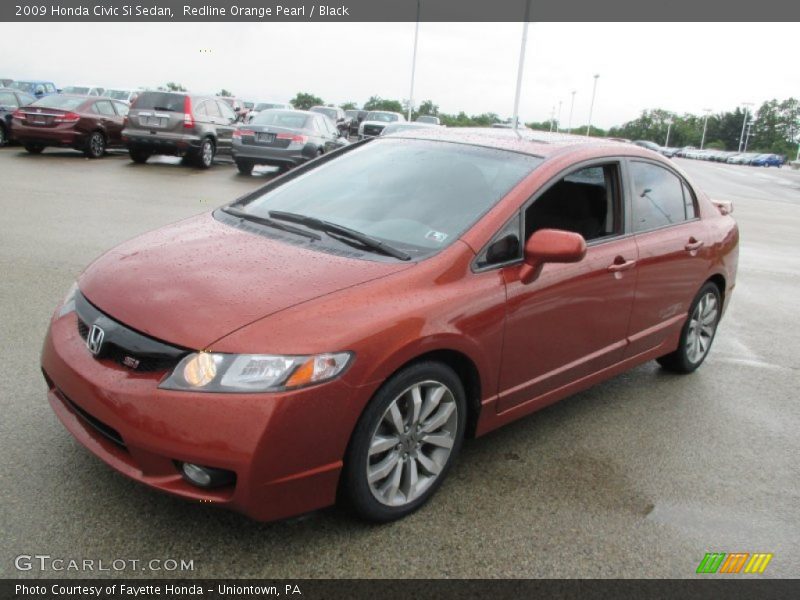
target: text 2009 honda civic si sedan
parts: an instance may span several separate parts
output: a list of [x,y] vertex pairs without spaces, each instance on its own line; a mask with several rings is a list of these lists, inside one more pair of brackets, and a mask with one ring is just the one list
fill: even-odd
[[498,130],[416,130],[359,143],[312,161],[222,208],[143,235],[108,252],[89,266],[53,315],[41,358],[50,403],[66,428],[93,453],[127,476],[174,495],[230,507],[262,520],[277,519],[333,504],[338,497],[365,518],[382,521],[403,517],[426,502],[443,482],[466,436],[478,436],[650,359],[657,359],[665,369],[688,374],[703,363],[734,287],[738,254],[738,231],[728,204],[710,201],[678,168],[653,152],[628,144]]

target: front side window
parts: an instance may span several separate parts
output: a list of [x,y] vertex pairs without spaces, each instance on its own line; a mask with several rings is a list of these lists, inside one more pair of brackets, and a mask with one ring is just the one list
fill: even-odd
[[115,116],[114,109],[109,101],[99,101],[94,104],[95,111],[100,114],[106,116]]
[[633,186],[632,204],[633,228],[634,232],[646,231],[685,221],[687,217],[687,205],[684,195],[684,184],[676,175],[664,168],[653,164],[633,160],[630,164]]
[[542,162],[541,158],[502,150],[448,142],[396,139],[379,139],[349,151],[265,193],[246,204],[242,209],[257,216],[268,217],[271,211],[290,212],[336,223],[385,241],[415,257],[431,255],[448,246]]
[[588,241],[621,234],[622,230],[622,223],[619,197],[619,169],[616,163],[579,169],[567,175],[550,187],[527,208],[525,216],[525,240],[537,230],[547,228],[564,230],[579,233]]

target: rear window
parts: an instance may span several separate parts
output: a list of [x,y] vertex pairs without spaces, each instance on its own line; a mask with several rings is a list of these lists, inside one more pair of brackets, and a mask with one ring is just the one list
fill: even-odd
[[336,119],[337,115],[337,110],[333,108],[317,107],[310,109],[314,112],[317,112],[325,115],[332,119]]
[[106,96],[116,100],[120,100],[127,101],[129,96],[129,92],[121,90],[107,90],[105,94]]
[[251,122],[252,124],[265,125],[271,125],[295,129],[306,129],[311,128],[311,117],[300,113],[290,112],[275,110],[267,110],[258,114]]
[[86,98],[58,95],[52,95],[40,99],[30,105],[32,106],[46,108],[50,108],[62,110],[74,110],[86,101]]
[[184,107],[185,95],[183,94],[164,92],[145,92],[138,97],[133,104],[131,108],[140,109],[160,110],[171,112],[184,112]]

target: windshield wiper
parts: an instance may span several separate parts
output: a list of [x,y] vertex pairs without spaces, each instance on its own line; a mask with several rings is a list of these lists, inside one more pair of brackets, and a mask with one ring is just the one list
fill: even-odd
[[270,218],[262,217],[228,206],[221,209],[225,213],[250,221],[309,238],[317,241],[323,239],[319,235],[305,230],[281,223]]
[[411,260],[411,255],[369,235],[350,228],[317,218],[290,212],[273,210],[268,212],[271,218],[298,223],[322,231],[336,238],[341,237],[356,241],[369,249],[406,261]]

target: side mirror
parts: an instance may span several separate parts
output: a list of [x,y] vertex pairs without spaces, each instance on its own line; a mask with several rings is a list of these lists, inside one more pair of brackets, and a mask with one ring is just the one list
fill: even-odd
[[524,263],[520,271],[520,281],[524,284],[528,284],[535,280],[545,263],[569,263],[578,262],[584,258],[586,251],[586,243],[584,238],[578,233],[555,229],[541,229],[532,234],[524,246]]

